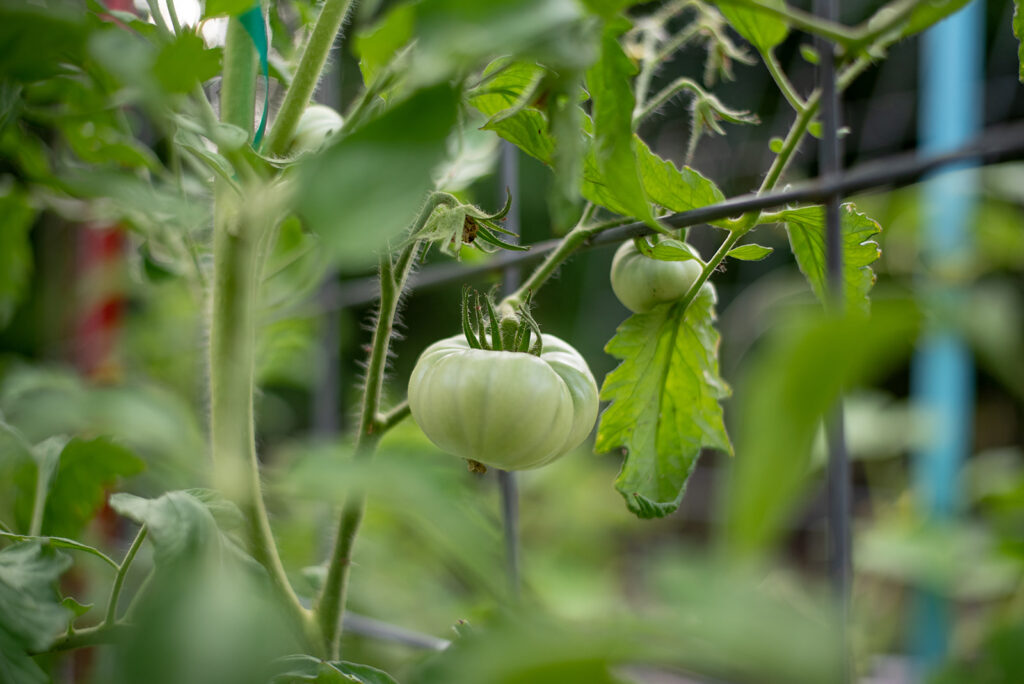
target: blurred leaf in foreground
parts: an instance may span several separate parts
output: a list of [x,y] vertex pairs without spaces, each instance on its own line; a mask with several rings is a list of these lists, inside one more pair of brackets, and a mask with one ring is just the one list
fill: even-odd
[[750,361],[738,391],[736,459],[722,500],[725,511],[727,544],[734,550],[747,552],[763,550],[772,544],[782,532],[789,516],[799,504],[808,480],[813,442],[820,423],[829,414],[843,391],[855,386],[872,382],[908,357],[920,324],[920,314],[911,302],[895,300],[877,302],[870,317],[854,310],[841,317],[829,315],[819,309],[801,311],[777,327]]
[[20,542],[0,550],[0,680],[14,684],[44,684],[50,680],[27,653],[47,649],[67,626],[72,613],[62,604],[55,586],[58,578],[71,564],[71,559],[62,553],[34,542]]
[[432,185],[432,174],[442,162],[447,150],[446,141],[456,121],[456,92],[446,84],[420,91],[303,163],[297,176],[296,210],[322,238],[324,246],[338,263],[348,266],[366,265],[375,259],[373,252],[410,225]]

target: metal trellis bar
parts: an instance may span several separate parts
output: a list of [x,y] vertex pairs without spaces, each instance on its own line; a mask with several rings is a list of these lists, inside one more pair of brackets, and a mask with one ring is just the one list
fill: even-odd
[[[935,171],[968,159],[983,165],[1024,159],[1024,121],[1000,126],[993,126],[969,143],[945,153],[922,155],[916,152],[904,153],[861,164],[830,179],[822,178],[795,184],[790,189],[759,195],[747,194],[711,205],[670,215],[662,219],[663,223],[678,228],[691,226],[740,215],[749,211],[766,210],[803,202],[821,202],[834,195],[848,195],[867,190],[908,185]],[[560,240],[552,239],[531,245],[528,252],[502,252],[485,263],[469,266],[455,263],[427,268],[412,276],[409,286],[410,290],[437,286],[487,273],[498,272],[512,265],[521,265],[540,260],[560,244]],[[333,298],[325,298],[325,305],[337,308],[373,303],[377,296],[376,278],[361,278],[348,281],[334,292]],[[585,244],[583,248],[615,243],[652,231],[646,224],[635,222],[602,232]]]
[[[850,613],[851,563],[851,471],[845,439],[841,397],[826,419],[828,461],[827,466],[827,500],[828,562],[829,574],[838,609],[838,635],[841,655],[839,681],[850,681],[851,673],[848,637],[848,624]],[[821,115],[823,134],[818,150],[820,177],[825,184],[836,179],[841,173],[842,157],[839,134],[841,100],[836,84],[835,46],[829,41],[818,39],[818,51],[821,56],[819,78],[822,95]],[[829,308],[840,313],[843,308],[843,264],[840,207],[842,194],[836,191],[825,198],[825,254]],[[815,12],[827,21],[838,21],[837,0],[815,0]]]
[[[519,537],[518,524],[518,485],[515,473],[498,469],[498,479],[500,491],[507,573],[511,596],[516,600],[520,590]],[[505,229],[520,236],[518,165],[518,149],[506,141],[501,142],[500,191],[499,200],[503,199],[501,193],[508,191],[511,198],[511,205],[505,221]],[[506,265],[503,271],[502,293],[511,293],[519,286],[520,276],[519,266],[515,263]],[[518,243],[518,237],[510,237],[513,242]]]

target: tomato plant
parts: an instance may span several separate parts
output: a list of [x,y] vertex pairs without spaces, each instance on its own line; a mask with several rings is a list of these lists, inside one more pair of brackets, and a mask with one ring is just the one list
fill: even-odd
[[[846,391],[899,373],[929,314],[925,297],[870,297],[880,262],[878,234],[910,212],[860,199],[838,206],[836,178],[782,192],[811,137],[837,142],[832,105],[888,54],[966,4],[895,0],[849,25],[773,0],[503,0],[497,1],[195,0],[0,0],[0,547],[0,680],[22,684],[63,678],[120,682],[609,682],[645,678],[635,664],[741,681],[839,682],[852,653],[831,599],[771,564],[815,482],[817,434]],[[680,551],[679,510],[701,459],[716,459],[714,555]],[[986,298],[978,347],[1011,393],[1021,389],[1015,342],[1012,296]],[[1023,565],[999,555],[1017,541],[953,530],[971,539],[970,585],[985,599],[1006,599]],[[947,269],[958,276],[1022,269],[1012,221],[1021,199],[1011,193],[982,222],[990,261]],[[807,284],[740,283],[733,274],[785,247]],[[870,549],[917,546],[885,528],[865,554],[877,572],[895,572]],[[1012,530],[1020,499],[1003,488],[990,527]],[[501,516],[495,514],[481,464],[500,470]],[[487,296],[458,296],[446,284],[495,286]],[[437,653],[393,653],[376,645],[380,638]],[[523,549],[517,542],[517,482],[523,486]],[[764,120],[765,139],[733,135]],[[613,294],[632,312],[608,321]],[[904,243],[892,259],[927,262]],[[682,99],[683,118],[659,122]],[[747,96],[768,85],[771,103]],[[868,172],[842,181],[864,189]],[[720,359],[723,342],[742,349]]]

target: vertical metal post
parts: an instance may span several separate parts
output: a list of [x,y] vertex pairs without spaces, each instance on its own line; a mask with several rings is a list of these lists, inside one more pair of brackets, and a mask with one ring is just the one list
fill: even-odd
[[[850,609],[851,569],[851,472],[845,441],[841,399],[826,422],[828,453],[827,480],[828,563],[830,576],[838,604],[842,655],[841,681],[850,681],[852,669],[849,660],[848,628]],[[819,39],[821,104],[822,138],[819,148],[820,177],[827,180],[840,174],[842,161],[839,136],[840,116],[840,101],[836,83],[836,71],[834,45]],[[841,196],[835,195],[827,199],[825,205],[826,228],[825,233],[826,266],[830,308],[837,313],[843,311],[842,249],[840,208]],[[815,10],[823,19],[838,21],[838,0],[815,0]]]
[[[312,427],[317,437],[329,437],[340,433],[342,416],[340,382],[340,337],[341,311],[331,304],[336,286],[337,272],[332,270],[326,274],[318,292],[318,297],[323,304],[322,328],[317,351],[317,374],[314,384],[312,400]],[[337,110],[341,109],[342,70],[340,66],[335,70],[330,70],[323,79],[316,96],[316,100]]]
[[[518,598],[520,585],[518,525],[518,488],[515,473],[499,470],[498,477],[501,499],[507,571],[511,594],[514,598]],[[518,165],[518,149],[506,141],[502,141],[501,148],[499,201],[504,203],[506,190],[511,196],[511,206],[506,218],[504,227],[511,232],[520,234]],[[502,291],[507,294],[519,287],[520,273],[518,266],[512,265],[504,268],[502,282]],[[519,240],[510,237],[514,242]]]
[[[927,180],[923,189],[921,239],[924,268],[918,281],[934,313],[912,364],[912,392],[915,405],[922,408],[929,426],[930,441],[913,455],[913,482],[922,515],[934,521],[954,516],[959,496],[957,478],[970,446],[973,369],[969,348],[950,326],[949,314],[962,305],[962,278],[971,256],[970,223],[979,181],[977,170],[969,170],[971,163],[951,167]],[[921,46],[920,148],[934,154],[955,148],[972,138],[980,128],[982,109],[982,51],[984,36],[984,1],[978,0],[925,32]],[[917,677],[923,677],[946,656],[950,618],[947,600],[932,592],[920,590],[915,594],[910,647],[914,656]]]

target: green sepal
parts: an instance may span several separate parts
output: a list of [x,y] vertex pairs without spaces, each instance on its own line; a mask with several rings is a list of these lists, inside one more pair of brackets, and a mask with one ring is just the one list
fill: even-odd
[[464,334],[470,347],[476,349],[482,349],[482,345],[477,337],[472,324],[470,311],[472,307],[470,300],[470,289],[468,285],[463,285],[461,314],[462,326]]
[[492,345],[495,350],[504,350],[504,346],[501,334],[501,329],[500,320],[497,314],[490,296],[485,295],[484,300],[487,307],[492,338]]
[[528,251],[529,247],[514,244],[506,242],[497,237],[486,228],[480,225],[477,232],[476,237],[492,245],[514,251]]

